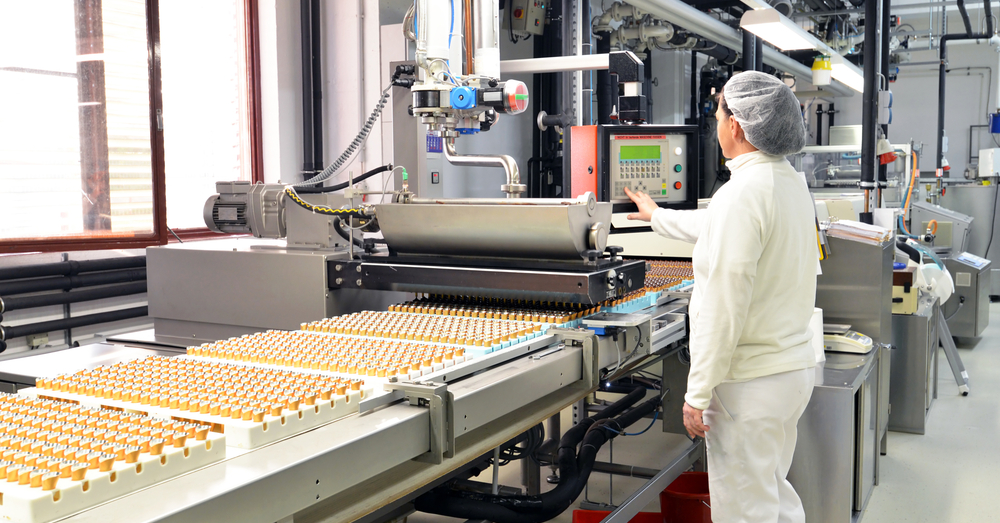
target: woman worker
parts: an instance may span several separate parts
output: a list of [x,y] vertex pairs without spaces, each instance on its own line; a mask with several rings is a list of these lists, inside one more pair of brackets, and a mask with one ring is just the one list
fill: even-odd
[[800,151],[806,139],[799,103],[788,86],[777,78],[757,71],[733,75],[718,98],[718,139],[732,176],[716,193],[707,209],[688,211],[660,209],[647,194],[627,192],[639,209],[627,218],[651,221],[653,230],[666,237],[694,243],[693,260],[695,284],[689,308],[691,364],[683,414],[688,434],[706,438],[712,516],[715,523],[746,522],[805,522],[801,501],[786,478],[796,444],[796,426],[813,392],[815,359],[808,324],[814,308],[818,257],[814,204],[804,181],[783,156]]

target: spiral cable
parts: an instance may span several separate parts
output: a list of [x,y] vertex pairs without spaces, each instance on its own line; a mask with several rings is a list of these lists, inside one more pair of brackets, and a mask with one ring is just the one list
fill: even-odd
[[324,182],[335,174],[367,140],[369,134],[378,120],[384,107],[388,100],[393,83],[390,83],[382,92],[381,97],[360,131],[342,154],[330,165],[317,175],[303,182],[298,183],[291,185],[294,187],[313,185]]

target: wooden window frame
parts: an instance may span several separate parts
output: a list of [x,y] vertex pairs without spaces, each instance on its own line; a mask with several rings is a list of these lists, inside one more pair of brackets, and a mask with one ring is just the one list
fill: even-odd
[[[76,238],[8,239],[0,240],[0,253],[59,252],[90,250],[135,249],[164,244],[176,240],[172,232],[184,240],[195,239],[220,238],[226,236],[210,232],[207,228],[179,229],[170,230],[167,225],[165,169],[163,131],[158,124],[162,108],[161,56],[160,51],[159,0],[146,0],[147,41],[150,105],[149,110],[154,224],[152,234],[131,237],[111,238],[106,237]],[[246,56],[248,61],[247,76],[248,85],[251,179],[253,183],[263,182],[262,129],[258,0],[244,0]]]

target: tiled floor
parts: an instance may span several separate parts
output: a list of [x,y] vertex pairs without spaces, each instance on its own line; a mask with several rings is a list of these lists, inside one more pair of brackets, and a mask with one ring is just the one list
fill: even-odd
[[[889,432],[888,455],[883,457],[880,484],[874,491],[862,521],[866,523],[927,523],[1000,521],[1000,303],[991,305],[990,325],[977,343],[960,349],[960,355],[970,375],[971,396],[960,396],[944,355],[940,354],[939,395],[930,412],[926,435],[917,435]],[[622,463],[658,468],[667,464],[687,443],[686,438],[651,430],[643,435],[620,440],[611,448],[606,444],[598,459]],[[572,508],[585,498],[602,503],[619,503],[644,483],[640,480],[593,473],[588,490]],[[515,463],[501,469],[501,482],[508,485],[520,485],[520,467]],[[462,520],[415,513],[407,519],[409,523],[458,522]],[[552,521],[563,523],[572,521],[571,510]],[[645,510],[658,511],[658,502],[653,502]],[[478,479],[490,482],[489,470]],[[564,428],[568,428],[568,412],[563,414]]]

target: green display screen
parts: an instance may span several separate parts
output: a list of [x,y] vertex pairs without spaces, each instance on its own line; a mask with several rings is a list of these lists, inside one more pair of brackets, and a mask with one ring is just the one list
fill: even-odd
[[657,160],[661,159],[660,146],[647,145],[639,146],[626,146],[624,145],[620,147],[620,160]]

